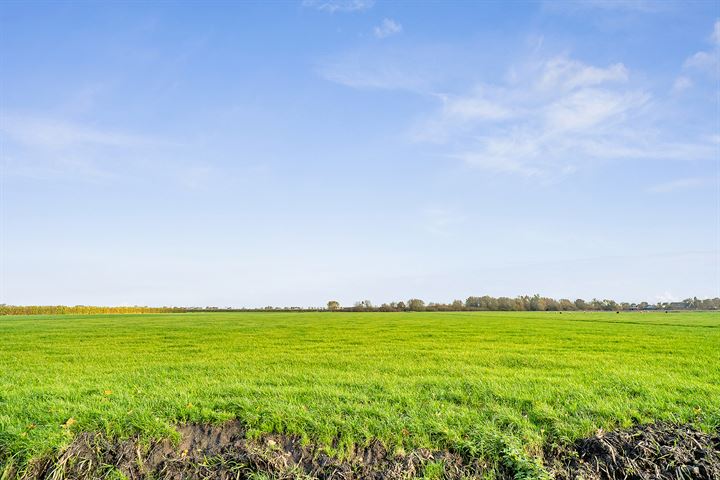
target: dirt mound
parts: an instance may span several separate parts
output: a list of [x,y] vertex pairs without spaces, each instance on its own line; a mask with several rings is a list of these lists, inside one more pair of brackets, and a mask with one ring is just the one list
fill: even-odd
[[204,479],[240,479],[259,478],[256,473],[275,479],[402,479],[422,476],[426,469],[431,469],[436,478],[456,479],[467,478],[480,478],[487,467],[479,462],[464,462],[460,456],[449,452],[436,452],[420,449],[405,455],[394,455],[377,442],[356,450],[347,458],[342,460],[329,456],[315,445],[302,443],[299,438],[286,435],[268,435],[256,440],[247,439],[245,430],[239,422],[229,422],[220,426],[191,424],[177,427],[182,439],[179,445],[174,445],[168,440],[157,442],[144,449],[136,439],[120,441],[108,439],[101,435],[86,433],[78,435],[71,445],[54,461],[37,463],[29,478],[54,480],[59,478],[86,479],[104,478],[116,469],[132,480],[158,479],[169,480]]
[[551,449],[546,452],[546,465],[557,480],[600,480],[613,479],[636,480],[678,480],[691,479],[720,480],[720,431],[712,435],[685,426],[666,423],[655,423],[606,433],[599,431],[595,436],[579,440],[569,447]]

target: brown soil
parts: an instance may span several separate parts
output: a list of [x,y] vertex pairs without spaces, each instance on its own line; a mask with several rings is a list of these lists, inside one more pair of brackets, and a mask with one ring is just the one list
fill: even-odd
[[720,431],[713,434],[707,434],[686,426],[667,423],[655,423],[606,433],[599,431],[595,436],[579,440],[569,447],[549,450],[546,454],[548,470],[559,480],[600,480],[613,479],[636,480],[683,480],[687,479],[720,480]]
[[[84,480],[108,478],[111,472],[118,470],[132,480],[250,479],[255,478],[294,479],[403,479],[421,477],[428,464],[433,463],[434,478],[453,479],[481,478],[493,469],[496,480],[511,479],[515,473],[504,467],[493,466],[446,451],[415,450],[408,454],[398,455],[389,452],[378,441],[356,449],[342,460],[328,455],[316,445],[302,443],[298,437],[283,435],[266,435],[259,439],[248,439],[241,423],[233,421],[222,425],[190,424],[177,427],[182,439],[178,446],[166,439],[143,446],[137,439],[113,440],[100,434],[82,433],[58,456],[37,461],[22,479],[55,480],[65,479]],[[600,480],[613,479],[636,480],[720,480],[720,432],[707,434],[686,426],[660,423],[606,433],[602,432],[568,446],[548,448],[544,453],[546,468],[556,480]]]
[[46,460],[35,465],[28,478],[48,480],[61,478],[74,479],[88,479],[105,478],[113,466],[132,480],[162,479],[167,480],[212,479],[222,480],[255,478],[253,473],[261,473],[273,479],[405,479],[422,475],[424,466],[431,462],[442,462],[444,471],[443,479],[480,478],[486,467],[478,462],[465,463],[460,456],[447,452],[436,452],[420,449],[406,455],[392,455],[378,441],[356,450],[343,460],[329,456],[313,444],[302,444],[299,438],[285,435],[268,435],[256,440],[247,439],[245,430],[241,424],[233,421],[220,426],[191,424],[177,427],[182,439],[178,446],[167,440],[158,442],[144,448],[134,439],[119,441],[110,440],[99,434],[84,433],[77,436],[71,445],[54,461]]

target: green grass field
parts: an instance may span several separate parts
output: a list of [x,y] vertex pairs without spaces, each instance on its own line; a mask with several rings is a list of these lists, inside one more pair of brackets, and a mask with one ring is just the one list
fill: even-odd
[[0,317],[0,461],[19,465],[69,443],[78,431],[97,431],[121,437],[138,433],[147,438],[168,436],[177,422],[218,422],[236,417],[249,426],[251,433],[286,432],[329,445],[339,438],[334,454],[340,455],[350,445],[379,439],[392,449],[406,450],[418,447],[447,448],[493,461],[532,466],[543,444],[573,440],[603,430],[660,420],[687,421],[708,429],[720,426],[720,313],[656,313],[456,312],[452,313],[224,313],[128,315]]

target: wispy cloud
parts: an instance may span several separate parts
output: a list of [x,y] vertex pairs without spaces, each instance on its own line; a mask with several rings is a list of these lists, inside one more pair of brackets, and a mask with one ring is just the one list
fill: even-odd
[[438,82],[415,67],[416,62],[403,61],[402,54],[380,60],[358,56],[345,58],[323,67],[322,73],[327,79],[354,88],[404,89],[438,101],[440,107],[414,120],[408,135],[413,142],[432,144],[441,155],[460,160],[471,166],[498,172],[528,176],[554,176],[571,174],[588,162],[599,161],[644,159],[667,160],[694,160],[714,158],[716,148],[701,135],[695,140],[684,134],[681,139],[660,119],[658,103],[650,91],[632,80],[630,70],[622,63],[594,65],[563,55],[528,60],[511,65],[503,79],[494,83],[477,83],[468,90],[438,91]]
[[594,9],[612,11],[620,11],[650,13],[664,10],[672,6],[672,1],[661,2],[646,0],[577,0],[573,1],[558,2],[556,1],[545,1],[543,4],[546,9],[551,10],[559,10],[574,11],[586,9]]
[[688,68],[693,68],[701,70],[712,71],[716,70],[719,60],[717,51],[714,52],[710,51],[701,51],[695,53],[686,60],[684,66]]
[[650,193],[671,193],[676,191],[696,189],[706,187],[716,183],[710,178],[683,178],[651,186],[646,190]]
[[319,60],[315,73],[329,81],[353,88],[401,90],[411,91],[421,94],[429,94],[436,91],[436,86],[449,76],[455,76],[467,58],[452,47],[444,45],[416,45],[411,48],[404,48],[389,42],[373,42],[371,47],[342,52]]
[[673,86],[673,91],[677,92],[681,92],[686,90],[692,87],[693,83],[692,79],[686,76],[680,76],[675,79]]
[[0,133],[9,138],[26,146],[46,148],[65,148],[80,145],[101,145],[117,147],[132,147],[160,143],[160,140],[144,135],[80,124],[65,120],[44,117],[3,113],[3,120],[0,124]]
[[375,0],[303,0],[302,5],[305,7],[313,8],[330,13],[343,12],[352,12],[368,10],[373,7]]
[[714,22],[713,30],[709,37],[712,48],[708,50],[698,51],[686,59],[684,63],[684,68],[708,73],[720,78],[720,18]]
[[451,148],[450,156],[461,159],[470,165],[495,171],[532,176],[547,174],[566,174],[574,172],[584,160],[599,159],[656,158],[682,158],[712,155],[712,147],[670,143],[660,140],[652,129],[638,129],[638,120],[652,103],[652,96],[645,90],[625,86],[630,75],[623,64],[614,64],[604,67],[590,65],[562,56],[549,59],[523,72],[520,79],[497,85],[480,85],[465,95],[443,96],[441,111],[414,126],[412,136],[416,141],[437,143]]
[[92,183],[102,182],[118,176],[107,168],[102,168],[97,161],[72,155],[57,155],[50,158],[37,159],[24,156],[17,158],[13,155],[7,155],[1,159],[4,163],[4,174],[44,181],[53,181],[59,178],[66,178],[70,177]]
[[0,133],[3,144],[3,158],[7,174],[42,180],[69,178],[93,182],[129,175],[130,171],[146,171],[153,168],[151,162],[147,162],[148,157],[157,159],[160,154],[180,145],[160,138],[119,129],[105,128],[64,119],[35,114],[3,112]]
[[389,18],[384,18],[380,25],[376,26],[374,29],[374,33],[375,37],[381,39],[394,35],[401,33],[403,29],[402,25]]
[[565,56],[559,56],[546,61],[541,67],[537,86],[543,90],[560,88],[564,90],[570,90],[580,87],[588,87],[610,82],[624,82],[628,80],[628,71],[622,63],[617,63],[604,68],[585,64],[575,60],[570,59]]
[[352,88],[402,90],[414,91],[418,93],[426,93],[433,82],[433,77],[439,73],[421,66],[408,68],[407,59],[403,52],[380,52],[357,51],[326,60],[317,66],[317,74],[329,81]]
[[577,3],[582,6],[613,10],[632,10],[648,12],[651,11],[656,11],[658,8],[658,2],[655,2],[647,0],[579,0]]

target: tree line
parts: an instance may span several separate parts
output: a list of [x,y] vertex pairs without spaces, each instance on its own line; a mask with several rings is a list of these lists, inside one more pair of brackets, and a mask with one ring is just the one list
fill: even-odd
[[47,315],[70,314],[126,314],[149,313],[184,313],[187,309],[180,307],[158,307],[136,306],[122,306],[118,307],[104,306],[87,306],[83,305],[69,306],[58,305],[56,306],[21,306],[0,304],[0,315]]
[[465,301],[455,300],[449,303],[425,303],[422,299],[413,298],[407,301],[401,301],[374,305],[368,300],[357,301],[352,307],[342,307],[339,302],[332,300],[327,303],[327,309],[334,311],[379,311],[383,312],[406,311],[619,311],[648,310],[720,310],[720,298],[699,299],[695,297],[686,299],[680,302],[665,302],[649,303],[644,301],[638,303],[620,302],[610,299],[593,299],[588,301],[581,299],[572,300],[568,299],[555,299],[537,294],[532,296],[526,295],[514,297],[469,296]]
[[96,306],[77,305],[73,306],[21,306],[0,304],[0,315],[41,315],[78,314],[132,314],[155,313],[218,312],[243,311],[251,312],[266,311],[288,311],[297,312],[320,311],[357,312],[451,311],[591,311],[676,310],[720,310],[720,298],[699,299],[695,297],[678,302],[637,303],[619,302],[609,299],[575,300],[544,297],[537,294],[512,297],[470,296],[465,301],[455,300],[449,303],[426,302],[418,298],[375,305],[369,300],[358,301],[351,306],[342,306],[338,301],[330,300],[325,307],[285,307],[243,308],[198,307]]

